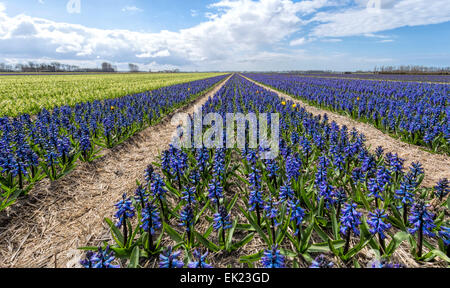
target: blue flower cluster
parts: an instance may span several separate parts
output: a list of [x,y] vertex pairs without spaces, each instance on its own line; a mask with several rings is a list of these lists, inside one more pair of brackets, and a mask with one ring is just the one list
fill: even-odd
[[442,200],[445,196],[449,194],[450,190],[449,182],[447,178],[444,178],[439,181],[435,187],[435,192],[436,196]]
[[177,259],[181,256],[181,251],[176,251],[174,252],[172,247],[170,246],[162,253],[161,253],[159,257],[160,259],[159,267],[162,268],[182,268],[184,267],[184,263]]
[[250,211],[254,211],[257,208],[262,208],[264,204],[264,202],[262,198],[261,183],[261,177],[260,170],[257,168],[252,166],[252,172],[249,174],[250,190],[251,188],[249,200]]
[[383,222],[387,220],[387,216],[388,217],[384,210],[378,209],[376,209],[374,213],[370,212],[369,213],[369,218],[367,222],[371,228],[370,233],[379,235],[381,239],[385,239],[386,235],[384,234],[387,230],[391,228],[391,224]]
[[316,77],[307,77],[292,74],[246,74],[246,76],[311,103],[331,110],[349,115],[353,118],[371,122],[376,128],[386,131],[414,144],[423,146],[449,154],[450,132],[450,113],[448,107],[448,85],[431,83],[418,83],[393,81],[373,81],[350,79],[339,79]]
[[418,232],[420,228],[424,234],[430,237],[434,237],[437,235],[432,231],[436,226],[434,223],[434,215],[427,209],[430,205],[425,203],[423,200],[419,199],[413,204],[412,209],[412,214],[409,218],[410,222],[414,227],[407,230],[412,234],[416,234],[414,233]]
[[188,236],[191,231],[192,225],[193,225],[194,213],[192,206],[188,205],[184,206],[180,215],[180,222],[182,223],[178,224],[182,227],[185,227],[186,230],[188,234]]
[[361,220],[362,213],[357,211],[357,204],[355,203],[346,203],[342,211],[342,215],[340,218],[341,224],[340,231],[343,235],[347,235],[348,231],[352,230],[355,235],[359,235],[359,225],[361,224]]
[[385,260],[387,259],[383,259],[374,261],[372,263],[371,262],[369,268],[384,268],[388,269],[399,268],[405,268],[404,265],[395,263],[390,263]]
[[327,260],[325,256],[321,254],[322,255],[317,256],[311,263],[310,267],[308,268],[323,268],[321,269],[329,268],[333,268],[334,264],[332,261]]
[[145,207],[146,208],[142,210],[141,223],[142,223],[140,227],[145,231],[149,232],[152,235],[154,235],[156,230],[161,228],[162,224],[161,223],[160,215],[157,207],[151,202],[147,202]]
[[[441,231],[439,231],[439,235],[441,236],[445,246],[450,246],[450,227],[443,227],[445,226],[441,227]],[[447,249],[449,249],[448,247]]]
[[271,249],[265,250],[264,253],[263,257],[261,259],[261,263],[264,268],[284,268],[285,266],[285,258],[281,253],[277,245],[273,245]]
[[219,212],[214,214],[214,224],[213,226],[214,230],[218,230],[221,228],[225,230],[229,229],[232,227],[232,223],[230,219],[230,214],[229,216],[228,212],[224,206],[220,206],[219,211]]
[[98,248],[98,252],[96,253],[95,253],[91,251],[87,252],[86,257],[86,259],[80,261],[80,264],[85,268],[121,268],[119,267],[121,266],[112,264],[112,262],[116,259],[113,255],[114,253],[110,251],[109,245],[105,250],[101,247]]
[[131,199],[127,197],[126,193],[124,193],[122,199],[115,206],[117,210],[115,217],[118,220],[116,224],[117,227],[121,227],[126,224],[124,220],[133,218],[135,215],[135,209],[132,205]]
[[188,268],[213,268],[212,265],[208,264],[206,261],[206,259],[209,253],[207,252],[203,254],[199,251],[198,250],[194,250],[193,255],[195,261],[188,263]]

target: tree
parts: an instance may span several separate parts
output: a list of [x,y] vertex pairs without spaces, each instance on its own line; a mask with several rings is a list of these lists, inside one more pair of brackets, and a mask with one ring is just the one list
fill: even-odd
[[131,63],[128,64],[129,68],[129,71],[132,72],[139,72],[139,66],[135,64]]
[[102,65],[102,71],[105,72],[115,72],[115,71],[111,64],[107,62],[103,62]]

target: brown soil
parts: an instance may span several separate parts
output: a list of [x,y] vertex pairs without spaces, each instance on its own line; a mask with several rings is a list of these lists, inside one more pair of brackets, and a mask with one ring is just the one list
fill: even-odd
[[104,217],[111,218],[114,212],[114,205],[121,197],[124,192],[133,192],[136,187],[136,180],[142,180],[146,166],[156,161],[161,152],[169,146],[175,128],[170,122],[170,116],[178,112],[193,113],[195,107],[204,103],[218,91],[229,79],[228,78],[213,89],[190,104],[174,112],[157,125],[150,127],[135,135],[122,144],[104,153],[103,157],[91,163],[80,163],[72,173],[54,183],[47,180],[42,181],[35,186],[28,198],[19,200],[14,206],[0,214],[0,267],[31,267],[35,268],[46,267],[77,267],[83,253],[76,248],[92,244],[96,245],[103,240],[97,237],[101,235],[107,235],[108,228],[104,222]]
[[310,113],[314,115],[320,115],[327,114],[330,122],[334,121],[339,125],[346,125],[350,130],[354,128],[365,135],[367,139],[366,144],[372,152],[379,146],[383,146],[385,153],[397,153],[401,158],[405,159],[404,167],[408,167],[413,162],[419,161],[422,164],[425,171],[425,177],[422,183],[423,187],[433,187],[441,178],[450,178],[450,157],[442,154],[433,154],[423,150],[419,146],[412,145],[391,137],[369,124],[359,122],[347,117],[309,105],[302,101],[264,85],[243,76],[243,77],[256,84],[278,94],[280,96],[299,104],[303,107]]

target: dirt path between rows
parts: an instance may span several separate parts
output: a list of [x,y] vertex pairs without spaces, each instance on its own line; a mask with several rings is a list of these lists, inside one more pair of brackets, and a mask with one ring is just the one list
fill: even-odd
[[320,115],[327,114],[330,122],[333,121],[340,125],[346,125],[350,130],[354,128],[365,135],[367,139],[366,145],[370,146],[370,150],[373,151],[379,146],[383,146],[385,153],[389,152],[396,153],[405,160],[404,166],[407,167],[413,162],[419,161],[422,164],[425,171],[425,177],[422,185],[426,187],[432,187],[442,178],[450,178],[450,157],[445,155],[428,153],[417,146],[406,143],[391,137],[369,124],[359,122],[347,117],[309,105],[302,101],[294,98],[286,94],[241,75],[239,75],[259,86],[276,93],[281,97],[291,100],[305,108],[308,112],[314,115]]
[[203,104],[219,90],[232,76],[219,83],[213,89],[186,106],[174,112],[157,125],[150,127],[135,135],[122,144],[106,152],[104,156],[93,163],[81,163],[72,173],[61,179],[52,183],[47,180],[38,183],[31,192],[28,198],[20,201],[14,205],[8,215],[0,215],[0,267],[29,267],[38,268],[42,267],[53,268],[77,267],[83,253],[76,248],[92,244],[97,244],[103,240],[110,240],[96,238],[108,229],[104,221],[104,217],[112,218],[114,211],[114,205],[121,197],[124,192],[129,193],[135,191],[137,178],[142,182],[144,171],[147,165],[155,161],[162,151],[169,146],[175,127],[170,124],[171,116],[178,112],[193,113],[196,106]]

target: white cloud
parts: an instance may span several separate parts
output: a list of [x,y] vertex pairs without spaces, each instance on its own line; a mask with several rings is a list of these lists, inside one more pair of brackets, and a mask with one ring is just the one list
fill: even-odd
[[341,42],[344,40],[337,38],[325,38],[320,41],[325,42],[334,43]]
[[304,14],[309,14],[315,12],[319,9],[328,6],[335,6],[339,5],[339,3],[335,1],[325,0],[312,0],[308,1],[302,1],[298,3],[297,4],[298,7],[300,12]]
[[126,12],[143,12],[144,10],[135,6],[127,6],[121,9],[123,10],[121,11]]
[[[32,55],[36,58],[47,57],[58,59],[75,59],[81,61],[99,58],[117,62],[130,62],[155,61],[162,65],[173,65],[197,67],[202,67],[237,57],[245,58],[266,47],[276,44],[285,39],[301,27],[302,21],[296,14],[306,9],[303,2],[299,3],[283,0],[264,0],[257,2],[248,0],[230,1],[225,0],[215,3],[211,8],[211,20],[199,24],[193,27],[175,32],[164,30],[158,33],[147,33],[124,30],[111,30],[91,28],[85,26],[58,22],[22,15],[10,17],[5,13],[0,13],[0,50],[8,57],[20,57]],[[131,7],[128,11],[135,11]]]
[[141,58],[150,58],[165,57],[169,57],[171,55],[168,49],[165,50],[158,51],[155,53],[151,53],[149,52],[143,53],[136,55],[136,57]]
[[318,37],[338,37],[360,35],[393,29],[405,26],[414,26],[440,23],[450,21],[450,6],[447,0],[400,0],[395,2],[391,1],[385,2],[385,5],[381,5],[381,9],[367,9],[364,7],[345,9],[343,11],[321,12],[317,13],[313,18],[311,22],[321,23],[313,29],[312,35]]
[[378,8],[385,9],[392,8],[396,1],[399,1],[397,0],[355,0],[356,4],[358,4],[361,6],[359,7],[370,8]]
[[36,28],[32,22],[24,21],[17,25],[14,30],[11,31],[11,36],[16,37],[30,37],[37,34],[37,32]]
[[368,33],[364,33],[366,34],[363,34],[363,36],[372,38],[376,38],[385,39],[390,37],[391,36],[380,34]]
[[293,46],[299,46],[304,44],[308,42],[304,37],[296,39],[295,39],[289,42],[291,43],[288,45]]

